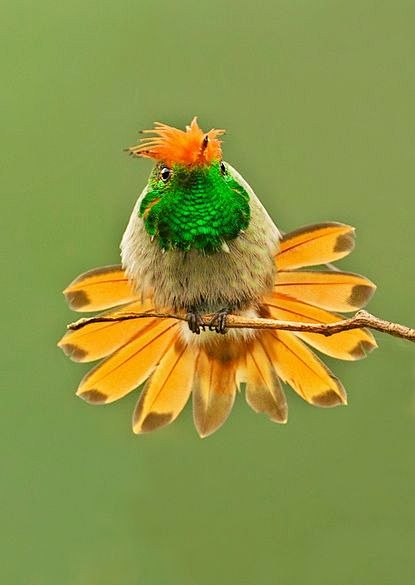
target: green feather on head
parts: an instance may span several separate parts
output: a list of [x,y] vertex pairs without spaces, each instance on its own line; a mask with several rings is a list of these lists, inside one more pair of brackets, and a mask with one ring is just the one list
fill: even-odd
[[218,136],[224,132],[216,129],[205,134],[198,126],[195,118],[185,132],[162,124],[156,124],[154,131],[155,137],[143,139],[140,145],[129,150],[134,155],[154,159],[158,161],[149,179],[148,190],[139,208],[139,215],[143,217],[146,230],[151,238],[156,240],[163,250],[174,249],[185,251],[195,249],[207,254],[212,254],[227,246],[226,242],[233,240],[248,227],[250,218],[249,196],[245,189],[228,173],[226,165],[222,160],[222,153]]

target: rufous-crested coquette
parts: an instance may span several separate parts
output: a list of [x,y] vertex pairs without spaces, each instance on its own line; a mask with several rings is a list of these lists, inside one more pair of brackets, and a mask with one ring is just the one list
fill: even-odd
[[[78,311],[139,312],[161,310],[187,316],[187,321],[152,317],[108,323],[92,323],[81,329],[67,332],[58,345],[75,361],[103,360],[83,378],[76,394],[94,404],[107,404],[119,399],[145,382],[133,415],[133,431],[142,433],[167,425],[177,417],[192,394],[194,419],[197,430],[202,437],[213,433],[228,418],[238,389],[243,385],[247,402],[255,411],[267,414],[272,421],[283,423],[287,421],[287,405],[281,382],[286,382],[306,401],[315,405],[329,407],[347,403],[344,387],[308,346],[330,356],[345,360],[360,359],[376,346],[373,336],[365,328],[346,331],[328,337],[314,333],[245,329],[226,329],[227,314],[315,323],[329,323],[339,320],[338,312],[352,311],[365,305],[376,289],[372,282],[357,274],[333,270],[329,264],[345,256],[354,248],[354,229],[348,225],[331,222],[307,226],[282,236],[248,183],[222,156],[221,141],[222,130],[201,131],[195,118],[184,131],[158,123],[138,145],[129,149],[132,155],[156,161],[147,184],[138,199],[121,242],[121,265],[91,270],[78,277],[64,291],[71,308]],[[214,313],[210,327],[204,327],[200,316]]]

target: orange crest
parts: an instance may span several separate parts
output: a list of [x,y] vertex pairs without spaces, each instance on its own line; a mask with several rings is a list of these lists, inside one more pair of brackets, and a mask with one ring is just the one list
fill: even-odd
[[139,144],[128,149],[130,153],[136,156],[150,158],[161,161],[170,166],[176,163],[192,166],[209,164],[213,161],[218,161],[222,159],[221,142],[217,137],[223,135],[225,130],[212,129],[206,133],[201,130],[197,123],[197,118],[195,117],[185,131],[157,122],[153,130],[144,130],[143,133],[154,134],[154,136],[141,139]]

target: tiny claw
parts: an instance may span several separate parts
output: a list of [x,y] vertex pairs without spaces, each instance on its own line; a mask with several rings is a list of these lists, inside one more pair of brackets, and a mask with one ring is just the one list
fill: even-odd
[[188,312],[187,316],[187,320],[190,331],[198,335],[200,334],[200,330],[201,328],[204,332],[205,330],[205,325],[200,315],[200,314],[195,311],[192,310]]
[[151,242],[154,242],[155,236],[156,235],[152,235],[150,239]]
[[227,332],[226,325],[226,320],[229,313],[228,309],[222,309],[215,314],[211,320],[209,324],[209,331],[216,331],[216,333],[224,334]]

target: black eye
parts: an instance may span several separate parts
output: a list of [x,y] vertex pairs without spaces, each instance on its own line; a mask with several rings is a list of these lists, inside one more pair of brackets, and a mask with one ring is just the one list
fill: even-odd
[[224,163],[222,162],[221,161],[220,168],[222,175],[226,175],[227,173],[227,169]]
[[165,167],[161,169],[160,175],[161,179],[165,182],[167,182],[169,179],[171,175],[171,169]]

